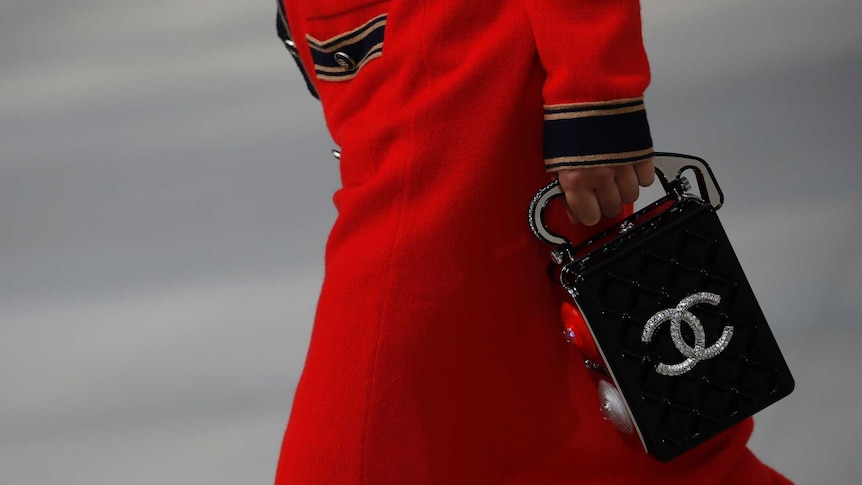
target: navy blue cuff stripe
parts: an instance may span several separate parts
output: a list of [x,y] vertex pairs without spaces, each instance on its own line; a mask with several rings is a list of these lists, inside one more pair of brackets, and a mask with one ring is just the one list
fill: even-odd
[[[544,124],[544,157],[548,167],[557,166],[597,165],[628,162],[643,158],[649,158],[643,154],[652,149],[652,142],[645,110],[641,109],[635,111],[616,114],[589,116],[581,116],[559,119],[545,119]],[[595,110],[594,106],[587,111]],[[570,109],[565,112],[575,112]]]

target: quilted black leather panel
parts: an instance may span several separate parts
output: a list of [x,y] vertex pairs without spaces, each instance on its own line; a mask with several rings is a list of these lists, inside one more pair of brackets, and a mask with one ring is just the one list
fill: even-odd
[[[703,442],[789,394],[795,385],[789,370],[715,211],[698,200],[684,200],[649,223],[638,226],[584,260],[573,264],[564,272],[566,281],[578,291],[578,303],[627,402],[650,453],[660,460],[667,461]],[[684,298],[696,292],[713,292],[722,298],[718,305],[698,304],[688,310],[699,318],[705,332],[706,348],[716,342],[726,325],[733,327],[733,335],[724,351],[712,358],[701,360],[688,372],[675,376],[662,375],[655,370],[658,363],[674,364],[686,360],[671,338],[669,322],[661,325],[647,344],[642,341],[644,326],[651,316],[662,310],[673,308]],[[682,324],[683,341],[694,347],[695,338],[690,328]]]

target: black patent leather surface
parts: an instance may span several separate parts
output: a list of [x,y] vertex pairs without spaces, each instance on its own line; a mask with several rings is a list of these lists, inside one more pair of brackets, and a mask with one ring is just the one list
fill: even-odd
[[[708,205],[696,199],[683,199],[668,210],[589,252],[587,257],[569,265],[563,272],[564,283],[578,291],[577,302],[629,407],[649,453],[662,461],[668,461],[786,396],[793,390],[794,382],[786,363],[715,211]],[[702,304],[691,308],[705,328],[707,346],[716,340],[726,325],[734,327],[733,336],[725,350],[713,358],[700,361],[688,373],[678,376],[664,376],[654,370],[659,362],[674,363],[685,359],[673,343],[666,323],[647,344],[642,341],[644,325],[650,317],[661,310],[674,307],[686,296],[704,291],[722,296],[718,307]],[[691,332],[683,325],[683,336],[689,344],[694,341]]]

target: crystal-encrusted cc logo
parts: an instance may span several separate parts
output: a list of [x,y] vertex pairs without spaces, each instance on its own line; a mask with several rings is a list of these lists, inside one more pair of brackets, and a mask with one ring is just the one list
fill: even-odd
[[[699,292],[683,298],[676,307],[659,311],[649,319],[644,328],[641,339],[645,343],[649,342],[660,325],[668,320],[671,322],[670,331],[673,342],[680,353],[687,357],[683,362],[672,364],[659,363],[655,368],[658,373],[668,376],[675,376],[683,374],[689,371],[700,361],[714,357],[723,351],[727,346],[733,334],[733,327],[725,326],[721,335],[715,343],[709,347],[705,348],[705,331],[699,319],[688,310],[693,306],[702,303],[717,305],[720,301],[720,296],[710,292]],[[695,343],[693,347],[684,341],[681,330],[681,325],[684,321],[691,330],[695,339]]]

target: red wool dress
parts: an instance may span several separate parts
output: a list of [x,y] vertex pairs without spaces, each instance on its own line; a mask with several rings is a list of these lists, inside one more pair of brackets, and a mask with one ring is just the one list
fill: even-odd
[[637,162],[653,153],[641,97],[650,77],[641,37],[638,1],[544,0],[318,0],[288,2],[285,9],[303,61],[320,95],[328,128],[341,150],[342,187],[333,198],[339,213],[327,244],[325,278],[305,367],[297,389],[276,476],[278,485],[479,484],[767,484],[788,482],[756,459],[745,446],[753,426],[751,419],[670,463],[660,463],[623,443],[613,426],[601,418],[597,392],[578,355],[562,338],[559,312],[562,299],[547,277],[548,249],[533,237],[527,225],[527,203],[556,170],[569,167]]

